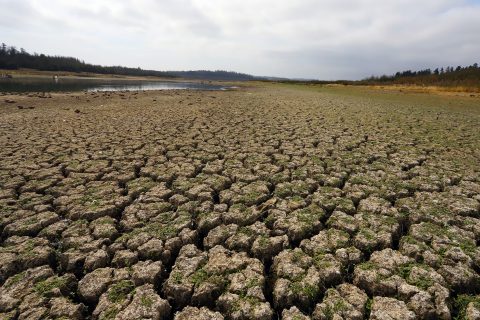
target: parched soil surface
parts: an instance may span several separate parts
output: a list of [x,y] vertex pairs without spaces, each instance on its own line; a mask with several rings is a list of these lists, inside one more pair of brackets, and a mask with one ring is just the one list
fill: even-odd
[[181,91],[0,95],[0,319],[261,319],[480,319],[480,107],[477,99],[391,93],[348,88],[315,88],[278,85],[258,85],[233,91],[205,92]]

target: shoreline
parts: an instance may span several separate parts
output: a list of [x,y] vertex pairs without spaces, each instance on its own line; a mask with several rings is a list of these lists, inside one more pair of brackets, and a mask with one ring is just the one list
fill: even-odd
[[236,86],[245,88],[262,86],[262,84],[279,85],[292,85],[307,88],[351,88],[366,89],[374,91],[395,93],[412,94],[420,94],[463,97],[474,98],[480,98],[480,88],[458,86],[452,87],[411,85],[388,84],[382,85],[366,85],[326,83],[327,84],[305,83],[286,83],[274,81],[265,82],[256,80],[246,81],[216,80],[162,77],[146,76],[135,76],[108,74],[102,74],[82,72],[57,71],[45,71],[30,69],[24,69],[12,70],[0,69],[0,74],[11,74],[13,78],[30,79],[49,79],[56,75],[61,79],[76,80],[122,81],[151,81],[179,83],[178,82],[200,83]]
[[119,81],[150,81],[173,82],[181,82],[204,83],[214,84],[219,83],[223,84],[234,83],[241,83],[242,81],[219,80],[195,79],[176,77],[166,77],[144,76],[131,76],[127,75],[105,74],[82,72],[58,71],[45,71],[30,69],[20,69],[14,70],[0,69],[0,74],[8,74],[13,76],[13,79],[18,78],[29,78],[36,79],[51,78],[56,75],[63,79],[94,80]]

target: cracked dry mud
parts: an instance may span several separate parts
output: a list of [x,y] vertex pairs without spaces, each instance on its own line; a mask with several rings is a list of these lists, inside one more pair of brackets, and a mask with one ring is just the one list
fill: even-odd
[[[0,319],[266,319],[480,319],[480,110],[477,99],[380,92],[354,88],[314,88],[279,85],[254,85],[234,91],[218,92],[173,91],[53,94],[51,98],[41,99],[35,94],[4,94],[0,103]],[[6,103],[8,99],[33,108],[18,108]]]

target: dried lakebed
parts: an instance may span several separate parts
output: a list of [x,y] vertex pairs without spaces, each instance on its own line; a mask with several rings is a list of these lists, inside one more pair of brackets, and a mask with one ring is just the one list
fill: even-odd
[[0,319],[238,319],[478,319],[480,312],[480,166],[480,111],[478,99],[392,93],[346,88],[314,88],[278,85],[258,85],[234,91],[218,92],[171,91],[1,95],[0,99]]

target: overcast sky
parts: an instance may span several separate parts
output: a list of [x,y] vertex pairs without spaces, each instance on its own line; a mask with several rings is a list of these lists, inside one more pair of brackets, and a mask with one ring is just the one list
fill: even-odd
[[374,74],[390,74],[400,70],[452,65],[470,65],[480,61],[480,0],[156,0],[0,0],[0,42],[24,48],[28,51],[56,55],[74,56],[91,63],[106,65],[122,65],[160,70],[221,69],[260,75],[324,79],[359,79]]

